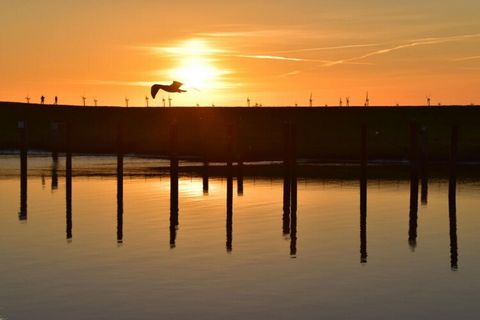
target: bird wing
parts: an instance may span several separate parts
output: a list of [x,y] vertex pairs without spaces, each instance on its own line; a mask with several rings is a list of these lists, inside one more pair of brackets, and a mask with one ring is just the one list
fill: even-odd
[[184,84],[182,83],[177,81],[173,81],[171,85],[171,88],[175,90],[177,90]]
[[161,85],[155,84],[151,87],[151,94],[153,99],[155,99],[156,96],[161,87]]

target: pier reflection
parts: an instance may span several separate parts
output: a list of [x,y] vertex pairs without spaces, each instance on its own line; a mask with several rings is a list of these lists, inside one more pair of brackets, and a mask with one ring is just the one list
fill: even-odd
[[67,240],[71,240],[73,236],[72,235],[73,222],[72,221],[72,163],[71,140],[71,125],[68,123],[66,127],[66,144],[65,148],[66,164],[66,236]]
[[450,167],[449,187],[448,192],[449,216],[449,225],[450,247],[450,261],[451,269],[455,272],[458,268],[458,254],[457,231],[456,204],[457,171],[456,165],[457,163],[458,139],[458,126],[453,126],[451,133],[451,144]]
[[175,249],[176,244],[176,240],[177,232],[179,224],[179,210],[178,199],[179,195],[178,182],[178,161],[176,158],[172,158],[170,162],[170,224],[169,228],[170,234],[170,247]]
[[366,125],[362,125],[361,132],[361,142],[360,177],[360,263],[367,263],[367,167],[368,163],[367,144],[367,129]]
[[410,198],[409,221],[408,242],[413,252],[417,245],[417,235],[418,213],[418,188],[419,184],[418,181],[418,177],[414,172],[411,177],[410,184]]
[[27,169],[28,171],[27,164],[27,159],[26,150],[25,153],[21,152],[20,185],[20,203],[19,220],[23,221],[28,219],[27,218],[27,192],[28,176]]
[[119,153],[117,156],[117,243],[123,243],[123,212],[123,178],[124,173],[123,166],[123,154]]
[[418,203],[419,181],[419,154],[420,156],[418,137],[418,128],[417,123],[413,122],[410,128],[410,140],[411,138],[410,147],[410,196],[409,217],[409,221],[408,242],[410,247],[413,252],[417,245],[417,233],[418,211]]
[[52,155],[51,177],[51,190],[57,190],[58,188],[58,156],[55,152],[55,156]]
[[226,196],[226,248],[227,252],[231,252],[232,248],[233,236],[232,237],[233,229],[233,171],[232,164],[231,162],[227,164],[227,184],[226,189],[227,187]]
[[209,191],[209,166],[208,162],[205,161],[203,165],[202,172],[202,177],[203,193],[204,195],[208,195]]
[[360,181],[360,263],[367,263],[367,181],[366,174],[362,174]]
[[28,155],[27,134],[27,123],[21,120],[18,124],[19,135],[20,145],[20,203],[19,220],[23,221],[27,220],[27,203],[28,165],[27,159]]
[[[297,165],[293,158],[289,158],[283,164],[276,164],[274,175],[278,182],[283,181],[283,200],[282,227],[278,226],[289,245],[289,253],[292,257],[296,257],[298,250],[297,244],[298,230],[298,177],[306,177],[303,165]],[[368,260],[368,243],[367,224],[368,210],[372,211],[367,204],[368,197],[372,194],[379,194],[377,189],[368,189],[368,178],[375,179],[378,170],[376,166],[369,167],[368,176],[367,171],[366,161],[362,161],[359,180],[347,179],[360,188],[355,190],[354,202],[359,194],[359,223],[354,221],[360,237],[360,263],[365,264]],[[226,178],[226,188],[219,198],[216,192],[210,200],[220,202],[225,214],[225,248],[227,252],[233,252],[233,225],[234,179],[238,173],[237,168],[232,162],[228,162],[226,166],[218,166],[210,167],[210,174],[217,178],[221,177]],[[406,180],[401,181],[402,202],[409,201],[408,244],[414,251],[417,245],[418,214],[420,193],[419,189],[421,181],[416,170],[411,169],[409,185]],[[161,176],[168,177],[170,184],[170,198],[169,243],[171,248],[175,248],[179,229],[179,195],[180,169],[179,160],[173,156],[170,160],[169,174],[162,170]],[[458,245],[456,204],[457,182],[457,174],[454,160],[452,161],[448,183],[448,201],[450,256],[450,266],[453,271],[458,270]],[[116,160],[116,183],[117,211],[116,239],[119,245],[124,242],[124,187],[125,161],[124,154],[118,153]],[[65,186],[65,196],[66,202],[65,213],[66,239],[70,242],[73,237],[72,193],[73,187],[72,153],[67,150],[66,155]],[[22,155],[20,169],[20,209],[19,218],[23,220],[27,219],[27,158]],[[205,172],[201,166],[193,166],[197,178],[192,187],[197,188],[195,192],[186,194],[187,197],[202,197],[199,182]],[[217,190],[220,184],[221,179],[210,180],[212,190]],[[312,178],[313,185],[318,185],[326,180]],[[438,194],[438,187],[431,188],[433,194]],[[107,174],[111,180],[114,176],[112,170]],[[41,173],[50,168],[48,161],[46,167],[42,169]],[[436,171],[432,170],[432,175],[437,182]],[[182,172],[187,172],[188,166],[182,166]],[[249,174],[250,167],[245,165],[245,171]],[[409,200],[402,197],[409,192]],[[81,169],[76,169],[76,174],[81,175]],[[281,220],[279,211],[276,219]],[[403,175],[409,169],[403,168]],[[358,207],[352,209],[358,214]],[[273,183],[274,188],[282,188]],[[390,179],[389,184],[397,183]],[[459,168],[460,176],[462,176],[461,166]],[[445,172],[443,172],[442,179],[445,179]],[[32,175],[36,170],[30,170]],[[164,226],[166,231],[168,221]],[[248,207],[255,208],[255,204]],[[348,175],[352,172],[350,168]],[[440,185],[444,183],[434,183]],[[356,254],[358,260],[358,250]]]
[[296,147],[296,130],[295,126],[287,122],[284,126],[284,144],[283,183],[283,207],[282,230],[284,237],[289,235],[290,241],[290,256],[295,259],[297,252],[297,180]]
[[244,185],[243,166],[243,162],[241,161],[239,161],[237,167],[237,195],[239,196],[243,196],[244,192]]

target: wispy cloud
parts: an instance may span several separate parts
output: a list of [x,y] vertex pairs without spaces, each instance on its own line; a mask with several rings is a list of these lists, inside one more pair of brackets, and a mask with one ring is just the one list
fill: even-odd
[[248,55],[236,54],[234,55],[230,55],[230,56],[243,58],[258,59],[272,60],[291,61],[297,62],[302,61],[307,61],[306,59],[291,57],[278,56],[270,55]]
[[476,60],[480,60],[480,54],[479,56],[475,56],[465,57],[453,59],[453,61],[465,61]]
[[370,44],[354,44],[348,45],[334,46],[318,47],[306,48],[287,50],[281,51],[277,51],[274,53],[298,53],[302,52],[323,51],[334,50],[347,49],[358,48],[369,47],[380,46],[380,44],[377,44],[374,43]]
[[332,66],[346,63],[365,59],[374,56],[386,54],[395,51],[407,48],[429,45],[441,44],[445,43],[454,42],[480,37],[480,33],[476,34],[472,34],[455,36],[445,37],[427,38],[414,40],[411,42],[384,49],[374,51],[366,54],[351,58],[333,61],[325,63],[324,66],[328,67]]
[[296,70],[282,74],[278,75],[278,77],[283,78],[284,78],[297,75],[301,73],[301,71],[299,70]]

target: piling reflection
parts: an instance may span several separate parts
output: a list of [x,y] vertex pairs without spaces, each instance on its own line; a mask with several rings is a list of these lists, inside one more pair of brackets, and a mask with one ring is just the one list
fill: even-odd
[[117,243],[123,243],[123,154],[119,153],[117,156]]
[[177,153],[177,141],[178,127],[176,121],[173,122],[170,128],[170,223],[169,227],[170,235],[170,248],[175,248],[176,244],[176,239],[179,222],[179,209],[178,202],[179,192],[178,185],[179,167],[179,163]]
[[283,199],[283,208],[282,231],[284,236],[290,235],[290,254],[292,258],[296,257],[297,251],[297,183],[296,160],[296,130],[295,125],[287,122],[284,126],[284,158]]
[[178,198],[179,194],[178,185],[178,159],[171,159],[170,164],[170,228],[169,226],[170,234],[170,247],[175,248],[176,243],[176,239],[179,222],[179,215]]
[[27,123],[21,120],[18,124],[20,144],[20,203],[19,220],[23,221],[27,220],[27,195],[28,173],[28,164],[27,160],[28,154],[27,147]]
[[368,162],[367,145],[367,129],[366,125],[362,125],[361,132],[361,158],[360,191],[360,263],[367,263],[367,166]]
[[290,241],[290,254],[292,257],[296,257],[297,251],[297,178],[294,167],[292,170],[291,185],[291,210]]
[[420,134],[420,173],[421,185],[420,183],[421,204],[425,206],[428,204],[428,147],[428,132],[426,126],[422,126]]
[[72,163],[71,140],[71,124],[67,122],[66,131],[66,137],[65,141],[66,143],[65,147],[66,161],[66,236],[67,240],[72,240],[72,224],[73,226],[72,219]]
[[419,164],[418,131],[416,123],[412,123],[410,130],[411,137],[410,164],[410,196],[409,217],[409,221],[408,242],[410,247],[413,252],[417,245],[417,233],[418,213],[418,209],[419,175]]
[[410,201],[409,220],[409,224],[408,241],[410,246],[412,250],[415,250],[417,243],[417,235],[418,213],[418,176],[412,175],[410,183]]
[[20,203],[19,220],[23,221],[28,219],[27,218],[27,185],[28,181],[27,168],[27,155],[22,152],[21,156],[20,189]]
[[52,154],[51,178],[51,190],[57,190],[58,188],[58,156],[54,156]]
[[232,248],[233,236],[232,237],[233,229],[233,171],[232,164],[228,162],[227,167],[227,177],[226,208],[226,248],[227,252],[231,252]]
[[203,195],[208,195],[209,191],[209,166],[208,162],[205,161],[203,165],[202,174]]
[[450,167],[449,188],[448,192],[449,208],[449,225],[450,247],[450,259],[451,269],[455,272],[458,268],[458,254],[457,231],[456,206],[456,193],[457,177],[456,166],[457,160],[458,138],[458,127],[454,126],[451,132],[451,144]]
[[243,167],[243,161],[239,161],[238,163],[237,170],[237,195],[239,196],[243,196],[244,192],[244,186]]
[[72,237],[72,230],[73,226],[72,217],[72,156],[70,152],[67,152],[66,155],[66,239],[71,241]]
[[457,229],[456,206],[456,176],[451,176],[449,183],[449,191],[448,195],[449,199],[449,225],[450,247],[450,257],[451,269],[455,271],[458,269],[458,252],[457,233]]

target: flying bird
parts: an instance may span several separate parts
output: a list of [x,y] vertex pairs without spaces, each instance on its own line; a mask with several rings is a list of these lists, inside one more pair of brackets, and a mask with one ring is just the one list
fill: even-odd
[[154,100],[157,94],[160,89],[171,93],[177,93],[188,92],[185,90],[180,89],[180,87],[184,84],[182,83],[177,81],[173,81],[171,85],[166,85],[154,84],[151,88],[151,94]]

